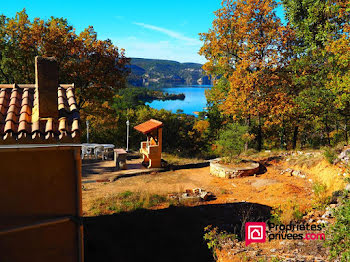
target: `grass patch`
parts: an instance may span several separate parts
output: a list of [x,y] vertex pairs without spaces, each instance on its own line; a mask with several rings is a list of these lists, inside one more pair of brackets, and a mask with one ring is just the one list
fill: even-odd
[[315,166],[321,162],[324,158],[321,152],[319,151],[296,151],[289,155],[284,158],[288,161],[288,165],[293,165],[302,167],[306,168],[310,168]]
[[253,149],[248,149],[248,150],[244,152],[241,154],[241,158],[248,159],[253,159],[251,160],[258,159],[262,159],[274,157],[280,156],[282,154],[288,152],[285,150],[280,149],[266,150],[260,151],[260,152]]
[[304,211],[300,209],[299,205],[296,201],[290,200],[284,204],[277,208],[273,210],[271,215],[270,222],[274,224],[288,224],[292,222],[300,222],[303,217],[303,215]]
[[190,164],[194,164],[203,162],[203,159],[195,158],[188,158],[182,157],[172,154],[166,153],[162,153],[162,159],[163,159],[170,165],[179,165]]
[[337,154],[336,149],[334,149],[329,147],[325,147],[323,153],[324,156],[327,161],[331,164],[335,163],[334,162],[337,158]]
[[155,194],[146,194],[139,192],[126,191],[121,193],[114,195],[97,199],[93,203],[90,209],[91,215],[100,215],[116,213],[133,211],[139,209],[144,209],[151,208],[164,203],[169,202],[166,196]]
[[329,192],[327,185],[319,182],[315,182],[312,186],[312,189],[314,194],[313,203],[313,207],[317,209],[324,210],[330,201],[331,197],[329,195],[328,190]]

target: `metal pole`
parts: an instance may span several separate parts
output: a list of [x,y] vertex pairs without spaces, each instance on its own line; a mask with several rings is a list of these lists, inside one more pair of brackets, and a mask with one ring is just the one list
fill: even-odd
[[89,143],[89,122],[90,121],[86,120],[87,132],[87,143]]
[[129,149],[129,127],[130,123],[128,119],[126,122],[127,128],[127,145],[126,150],[128,153]]

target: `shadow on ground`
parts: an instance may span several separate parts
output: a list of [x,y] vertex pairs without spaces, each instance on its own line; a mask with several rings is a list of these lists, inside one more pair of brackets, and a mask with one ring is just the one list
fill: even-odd
[[85,246],[85,262],[98,261],[139,262],[140,261],[195,261],[206,262],[213,261],[212,256],[203,239],[204,232],[203,229],[208,225],[216,226],[221,230],[225,230],[232,233],[240,234],[242,231],[242,221],[266,221],[270,216],[271,208],[267,206],[253,203],[235,203],[231,204],[205,205],[193,207],[172,207],[160,210],[139,210],[132,212],[104,216],[88,217],[84,218]]
[[91,175],[94,175],[104,173],[110,173],[115,172],[115,167],[113,166],[101,166],[101,161],[97,160],[83,160],[82,167],[83,170],[82,175],[83,177],[87,177]]
[[[95,175],[105,174],[109,174],[118,172],[118,171],[115,166],[114,161],[109,161],[89,160],[84,160],[82,166],[82,176],[85,178]],[[128,163],[127,166],[127,170],[147,169],[140,163]]]

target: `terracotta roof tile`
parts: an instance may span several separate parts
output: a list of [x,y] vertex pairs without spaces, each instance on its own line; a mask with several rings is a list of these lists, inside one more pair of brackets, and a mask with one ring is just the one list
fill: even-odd
[[136,130],[145,134],[149,133],[158,128],[163,126],[163,123],[157,120],[152,119],[145,122],[134,127]]
[[32,118],[33,108],[38,104],[38,98],[34,88],[16,88],[4,88],[0,89],[0,144],[10,144],[19,143],[23,144],[34,143],[58,143],[56,142],[66,143],[79,142],[80,137],[79,126],[80,117],[74,94],[74,89],[70,87],[66,89],[62,87],[58,87],[58,119],[49,118],[41,119],[33,123]]
[[31,133],[31,124],[29,122],[25,121],[21,121],[19,124],[18,131],[19,133],[23,133],[23,132],[27,133]]

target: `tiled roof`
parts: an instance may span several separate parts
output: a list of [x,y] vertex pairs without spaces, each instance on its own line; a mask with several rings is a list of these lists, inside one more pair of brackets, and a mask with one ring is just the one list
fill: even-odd
[[149,133],[154,130],[158,128],[163,126],[163,123],[157,120],[152,119],[145,122],[134,127],[136,130],[145,134]]
[[33,109],[37,106],[37,97],[35,88],[21,88],[17,87],[11,88],[4,88],[0,89],[0,144],[25,144],[32,143],[41,144],[78,142],[79,138],[79,114],[77,105],[74,94],[74,90],[72,87],[64,88],[60,86],[58,89],[58,118],[47,118],[38,120],[34,122],[32,120]]

